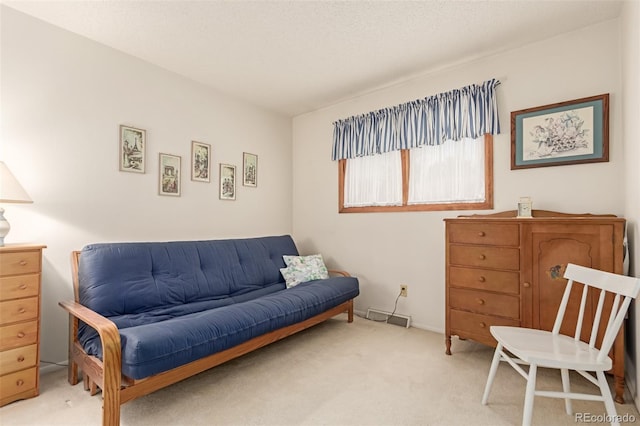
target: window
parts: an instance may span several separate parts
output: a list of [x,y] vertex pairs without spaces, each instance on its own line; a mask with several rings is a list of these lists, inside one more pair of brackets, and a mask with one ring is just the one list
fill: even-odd
[[344,176],[344,207],[393,206],[403,205],[402,151],[392,151],[376,155],[359,157],[348,160]]
[[437,210],[493,209],[493,135],[500,133],[499,118],[495,89],[501,83],[493,78],[481,84],[469,86],[391,107],[339,120],[334,123],[333,160],[339,161],[339,212],[412,211]]
[[382,212],[493,209],[493,137],[487,133],[483,138],[455,141],[448,141],[440,145],[406,149],[370,156],[339,160],[339,213],[357,212]]

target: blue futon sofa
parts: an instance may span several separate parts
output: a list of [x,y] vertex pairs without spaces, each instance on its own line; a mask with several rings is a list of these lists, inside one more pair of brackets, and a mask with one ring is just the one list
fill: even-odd
[[286,267],[283,256],[298,256],[298,251],[290,235],[245,239],[198,241],[92,244],[72,255],[75,301],[59,303],[71,316],[69,382],[78,384],[78,369],[82,372],[85,388],[95,394],[100,387],[104,398],[103,425],[119,425],[121,404],[186,378],[345,312],[349,323],[353,321],[353,300],[359,293],[358,279],[336,270],[328,278],[312,280],[287,288],[281,270]]

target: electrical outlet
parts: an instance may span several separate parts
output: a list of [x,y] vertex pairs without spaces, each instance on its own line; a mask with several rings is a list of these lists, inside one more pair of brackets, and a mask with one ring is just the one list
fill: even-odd
[[408,289],[408,285],[402,284],[400,286],[400,296],[405,297],[407,297]]

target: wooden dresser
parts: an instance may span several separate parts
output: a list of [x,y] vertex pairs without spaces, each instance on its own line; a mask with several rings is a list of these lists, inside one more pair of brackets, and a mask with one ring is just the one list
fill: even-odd
[[15,245],[0,246],[0,406],[21,399],[37,396],[39,392],[39,341],[40,319],[40,293],[42,254],[43,245]]
[[[496,343],[488,328],[493,325],[517,326],[548,330],[552,329],[566,283],[562,277],[567,263],[573,263],[606,271],[623,274],[623,245],[625,220],[611,215],[574,215],[534,209],[532,218],[516,218],[516,211],[484,215],[462,216],[446,220],[446,353],[451,355],[451,336],[457,335],[460,339],[470,339],[495,347]],[[615,377],[615,400],[623,404],[624,380],[624,324],[612,349],[613,368],[611,372]],[[566,318],[574,318],[580,302],[581,286],[575,286],[572,292]],[[573,335],[576,319],[572,324],[568,320],[561,333]],[[586,340],[591,329],[589,325],[584,327]],[[595,313],[596,303],[589,301]],[[585,325],[592,321],[592,317],[585,320]]]

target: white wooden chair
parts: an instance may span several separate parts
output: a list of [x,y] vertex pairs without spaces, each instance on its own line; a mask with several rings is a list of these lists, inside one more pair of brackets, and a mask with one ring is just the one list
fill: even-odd
[[[640,291],[640,279],[601,271],[568,263],[564,277],[568,280],[552,332],[518,327],[492,326],[490,332],[498,342],[490,369],[481,404],[486,405],[500,360],[506,361],[527,380],[522,425],[530,426],[532,420],[534,396],[540,396],[565,399],[566,414],[572,415],[571,399],[603,401],[612,426],[619,424],[615,407],[604,372],[612,368],[612,360],[608,355],[624,319],[632,299],[637,297]],[[563,335],[560,331],[574,281],[584,284],[574,337]],[[536,374],[538,367],[560,369],[563,388],[563,392],[545,391],[536,391]],[[569,370],[575,370],[600,389],[600,395],[576,393],[570,391]],[[591,296],[595,305],[595,297],[599,297],[588,344],[580,340],[587,301],[589,288],[596,293]],[[604,334],[598,349],[596,343],[605,304],[605,295],[608,292],[615,295]],[[519,364],[529,364],[528,374]]]

